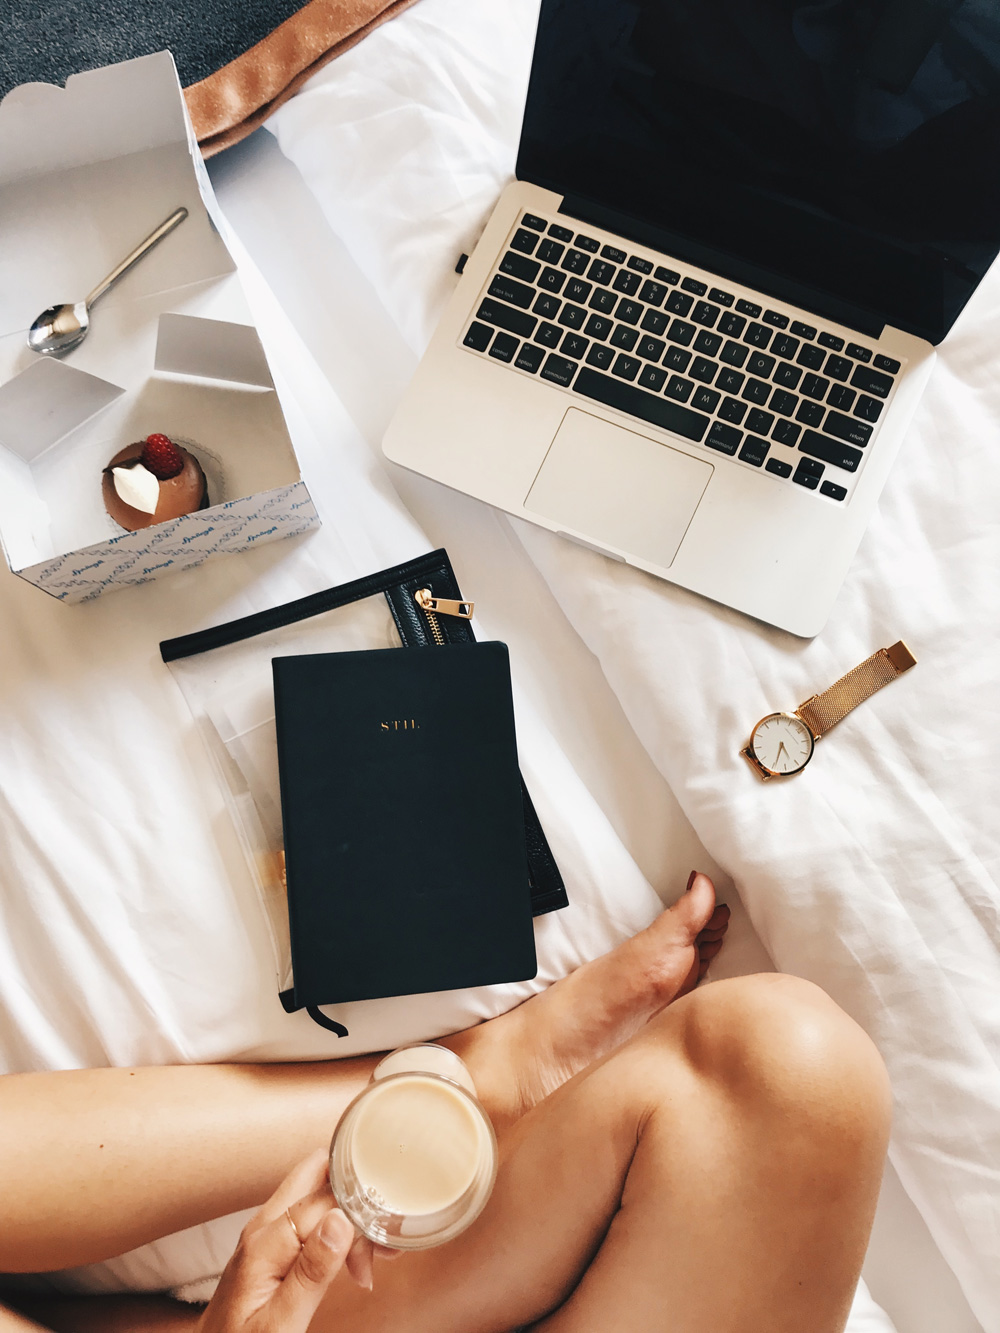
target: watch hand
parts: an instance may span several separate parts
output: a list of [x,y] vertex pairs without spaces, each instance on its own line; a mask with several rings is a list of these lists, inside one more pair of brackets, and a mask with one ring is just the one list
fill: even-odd
[[790,760],[783,740],[779,745],[779,746],[775,761],[776,765],[780,758],[783,751],[784,751],[786,760]]

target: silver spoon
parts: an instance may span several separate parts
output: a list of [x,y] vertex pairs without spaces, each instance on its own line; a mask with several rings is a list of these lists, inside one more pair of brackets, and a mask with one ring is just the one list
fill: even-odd
[[119,263],[81,302],[56,305],[45,310],[36,318],[29,331],[27,342],[30,349],[43,355],[60,356],[79,345],[86,336],[89,329],[89,308],[140,259],[189,215],[185,206],[176,210]]

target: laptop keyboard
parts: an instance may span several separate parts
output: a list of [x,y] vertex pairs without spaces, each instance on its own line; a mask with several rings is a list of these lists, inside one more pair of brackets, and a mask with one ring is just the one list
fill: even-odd
[[846,500],[902,366],[876,349],[714,285],[680,268],[674,270],[529,212],[516,227],[461,342],[466,348],[632,417],[837,502]]

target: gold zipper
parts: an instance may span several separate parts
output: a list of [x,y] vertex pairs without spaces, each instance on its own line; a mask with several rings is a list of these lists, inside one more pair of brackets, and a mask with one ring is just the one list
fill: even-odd
[[425,613],[435,644],[443,647],[446,643],[446,639],[438,620],[438,616],[443,615],[467,620],[472,618],[474,607],[472,602],[434,597],[428,588],[423,588],[414,591],[414,598],[417,604]]

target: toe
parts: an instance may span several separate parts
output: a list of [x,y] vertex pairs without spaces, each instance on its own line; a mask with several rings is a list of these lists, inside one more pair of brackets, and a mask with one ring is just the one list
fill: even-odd
[[715,906],[715,890],[711,879],[702,873],[694,872],[688,888],[684,894],[670,910],[678,922],[690,930],[692,938],[705,928],[713,914]]

